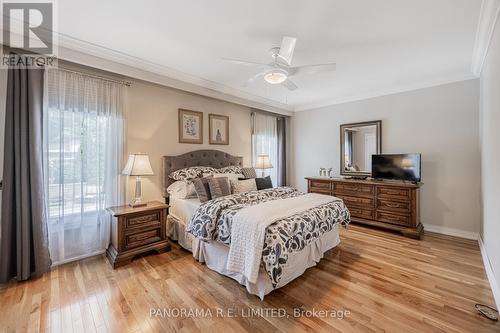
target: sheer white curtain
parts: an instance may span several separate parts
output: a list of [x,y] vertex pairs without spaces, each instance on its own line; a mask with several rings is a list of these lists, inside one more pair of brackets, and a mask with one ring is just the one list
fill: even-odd
[[123,190],[120,175],[124,153],[124,109],[123,102],[124,88],[122,84],[68,71],[51,69],[46,71],[45,79],[44,134],[46,193],[47,202],[49,241],[50,254],[54,265],[103,252],[108,246],[110,235],[110,217],[105,208],[123,203]]
[[[255,164],[256,158],[259,155],[269,155],[273,168],[264,171],[264,176],[270,175],[274,187],[277,187],[277,175],[278,153],[277,130],[277,117],[275,116],[257,112],[252,112],[252,163]],[[261,178],[262,170],[257,170],[257,176]]]

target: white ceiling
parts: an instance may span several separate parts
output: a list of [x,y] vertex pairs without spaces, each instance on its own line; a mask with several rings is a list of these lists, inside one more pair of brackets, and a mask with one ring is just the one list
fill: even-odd
[[[267,100],[279,103],[289,110],[301,110],[324,105],[471,78],[471,62],[481,0],[260,0],[243,1],[225,0],[131,1],[66,0],[58,2],[58,30],[61,34],[103,47],[132,57],[186,74],[199,84],[252,100]],[[244,88],[240,85],[259,69],[224,62],[221,57],[232,57],[264,62],[270,62],[269,48],[279,45],[283,35],[297,37],[293,66],[335,61],[338,71],[294,78],[300,89],[291,92],[280,86],[273,86],[261,81]]]

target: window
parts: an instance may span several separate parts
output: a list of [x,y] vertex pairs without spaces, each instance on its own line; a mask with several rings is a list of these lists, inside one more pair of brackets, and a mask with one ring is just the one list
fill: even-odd
[[68,261],[102,252],[106,249],[109,240],[110,218],[106,211],[106,207],[122,203],[119,174],[123,156],[123,109],[122,104],[123,88],[121,84],[69,71],[51,69],[46,71],[45,82],[46,102],[44,108],[44,165],[50,253],[54,264]]
[[269,155],[273,168],[265,170],[257,170],[257,175],[258,177],[271,175],[272,184],[276,187],[278,183],[278,149],[277,126],[277,117],[270,115],[254,112],[252,115],[252,153],[253,163],[254,167],[258,155]]

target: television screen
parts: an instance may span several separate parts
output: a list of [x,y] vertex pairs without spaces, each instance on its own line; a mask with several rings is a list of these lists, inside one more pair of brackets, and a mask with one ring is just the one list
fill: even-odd
[[417,182],[421,182],[421,155],[416,153],[414,154],[392,154],[372,155],[372,178],[387,179],[412,181]]

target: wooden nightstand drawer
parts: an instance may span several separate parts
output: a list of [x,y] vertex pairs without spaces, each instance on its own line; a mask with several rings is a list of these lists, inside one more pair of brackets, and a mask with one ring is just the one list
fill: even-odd
[[125,249],[131,249],[135,248],[155,242],[162,240],[161,239],[161,232],[160,228],[139,232],[128,234],[125,235]]
[[156,251],[160,253],[170,249],[170,245],[166,237],[166,220],[168,205],[157,201],[149,202],[144,206],[136,207],[125,206],[111,207],[107,210],[113,215],[111,231],[111,243],[106,252],[106,255],[113,268],[126,264],[136,256],[149,251]]
[[135,215],[125,218],[125,228],[128,230],[132,230],[137,228],[146,229],[144,228],[160,227],[161,211],[157,211],[155,212],[149,213],[145,215]]

